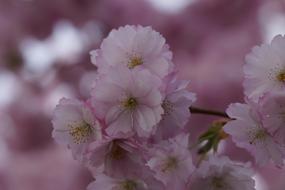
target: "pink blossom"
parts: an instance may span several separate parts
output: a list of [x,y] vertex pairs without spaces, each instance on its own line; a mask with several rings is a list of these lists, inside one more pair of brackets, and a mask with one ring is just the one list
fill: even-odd
[[87,188],[87,190],[149,190],[152,188],[149,188],[145,182],[141,180],[132,178],[124,178],[118,179],[112,178],[103,174],[101,174],[96,176],[96,181],[90,184]]
[[152,134],[155,128],[155,125],[160,121],[163,110],[161,106],[162,100],[162,96],[158,89],[161,82],[159,79],[151,74],[146,70],[130,70],[125,67],[119,66],[109,70],[108,75],[101,76],[92,92],[92,102],[96,113],[100,118],[104,119],[107,126],[106,133],[112,136],[132,135],[135,133],[141,137],[146,137]]
[[163,182],[167,189],[171,190],[176,189],[184,189],[190,176],[194,169],[190,152],[188,149],[188,141],[189,135],[184,134],[180,134],[174,138],[167,141],[162,141],[159,145],[154,148],[153,154],[151,158],[146,164],[155,172],[155,178]]
[[254,190],[255,183],[252,177],[254,172],[250,169],[248,163],[247,165],[229,160],[228,157],[224,157],[210,156],[208,160],[204,160],[194,173],[191,179],[190,184],[190,189],[193,190],[241,190],[239,189],[248,190]]
[[117,30],[112,30],[109,34],[107,38],[103,40],[102,44],[99,50],[91,51],[91,60],[98,68],[100,72],[106,72],[111,67],[117,65],[123,65],[130,69],[137,68],[145,68],[154,74],[160,77],[164,77],[173,69],[173,65],[171,61],[172,55],[167,44],[165,44],[165,40],[159,33],[155,31],[150,27],[134,26],[128,26],[121,27]]
[[258,47],[258,46],[254,47],[251,53],[246,56],[246,63],[244,67],[245,80],[244,81],[245,94],[251,99],[256,101],[266,93],[273,91],[281,91],[285,89],[285,57],[284,53],[285,43],[285,36],[278,35],[272,40],[271,44],[264,44]]
[[170,76],[165,79],[167,84],[165,91],[166,97],[165,95],[162,105],[163,110],[164,108],[164,113],[156,131],[156,137],[158,138],[165,139],[170,138],[178,134],[184,127],[189,120],[190,114],[189,108],[196,99],[195,93],[188,92],[187,87],[189,83],[188,81],[181,81],[176,79],[176,74]]
[[52,135],[56,142],[67,146],[71,149],[73,154],[75,158],[81,160],[83,155],[86,151],[90,143],[99,139],[101,139],[101,126],[98,121],[94,116],[91,109],[87,105],[80,101],[63,98],[61,99],[54,112],[54,116],[52,121],[54,130],[53,129]]
[[276,143],[274,139],[263,126],[260,115],[257,111],[256,105],[252,104],[251,105],[245,104],[236,103],[230,105],[226,111],[229,116],[234,120],[228,122],[224,127],[225,132],[232,136],[233,140],[238,147],[244,148],[250,152],[256,161],[260,165],[266,165],[271,159],[277,165],[283,165],[284,151],[280,144]]
[[102,140],[96,141],[91,144],[90,145],[87,155],[88,163],[89,167],[93,173],[103,172],[108,175],[113,176],[119,177],[128,175],[129,176],[139,175],[140,170],[137,169],[144,166],[144,163],[141,157],[142,157],[140,151],[142,151],[139,146],[139,145],[135,143],[132,139],[115,139],[106,137]]
[[144,175],[133,177],[126,176],[114,178],[101,173],[95,176],[96,180],[90,184],[87,188],[87,190],[164,190],[163,184],[159,183],[159,182],[152,178],[152,176],[148,173],[146,173],[150,175]]
[[284,92],[280,93],[272,93],[268,94],[264,97],[260,103],[261,105],[261,109],[260,110],[262,114],[264,127],[270,132],[277,141],[283,145],[285,145],[285,129],[284,125],[285,119],[285,96]]

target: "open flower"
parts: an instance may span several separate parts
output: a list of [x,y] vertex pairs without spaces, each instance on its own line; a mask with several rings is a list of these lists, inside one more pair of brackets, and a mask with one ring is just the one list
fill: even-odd
[[248,105],[246,104],[235,103],[230,105],[226,111],[229,116],[234,120],[228,122],[224,127],[225,132],[232,136],[233,140],[237,146],[247,149],[255,158],[256,162],[260,165],[267,164],[270,160],[274,161],[276,165],[283,165],[284,151],[283,147],[274,140],[274,139],[264,126],[263,126],[260,114],[257,112],[257,108],[255,104]]
[[245,94],[251,99],[256,101],[266,93],[274,91],[280,91],[285,89],[285,57],[284,53],[285,43],[285,36],[278,35],[272,40],[271,44],[264,44],[259,47],[258,46],[254,47],[251,53],[246,56],[246,63],[244,67],[245,80],[244,81]]
[[105,173],[100,173],[96,175],[95,176],[96,180],[90,184],[87,188],[87,190],[165,190],[165,188],[163,184],[155,179],[152,174],[148,171],[140,171],[139,175],[135,176],[123,175],[125,176],[117,177],[113,177],[103,174]]
[[146,164],[155,172],[156,179],[162,181],[165,186],[167,190],[180,189],[185,189],[188,180],[190,176],[194,169],[190,152],[188,149],[188,139],[189,135],[184,134],[180,134],[174,138],[167,141],[162,141],[159,145],[154,148],[151,158]]
[[126,136],[132,135],[135,133],[141,137],[148,137],[153,133],[155,125],[160,121],[163,110],[161,106],[162,97],[158,89],[161,83],[159,79],[146,70],[130,70],[127,68],[120,66],[109,70],[108,75],[101,76],[92,92],[92,102],[96,113],[100,118],[104,119],[107,126],[106,131],[111,136]]
[[240,163],[234,162],[225,157],[210,156],[208,160],[202,162],[198,169],[194,172],[190,182],[190,189],[193,190],[241,190],[239,189],[248,190],[255,190],[255,183],[252,177],[253,173],[249,167],[250,166]]
[[177,80],[175,75],[171,75],[173,76],[166,77],[165,82],[166,84],[165,95],[164,99],[162,103],[162,107],[164,111],[162,118],[158,125],[155,138],[164,140],[175,136],[180,133],[188,121],[190,117],[190,113],[189,108],[196,99],[195,94],[188,91],[187,88],[189,81],[181,81]]
[[156,74],[157,76],[162,77],[166,76],[173,68],[173,64],[171,63],[172,55],[167,44],[165,44],[165,40],[159,33],[155,31],[150,27],[134,26],[128,26],[121,27],[117,30],[112,30],[106,39],[104,39],[101,46],[99,50],[91,51],[91,60],[98,68],[99,72],[105,73],[111,67],[117,65],[123,65],[130,69],[137,68],[141,68],[148,69],[152,74]]
[[266,95],[265,96],[260,103],[261,107],[260,112],[262,113],[264,126],[276,140],[284,146],[285,144],[285,94],[284,92],[281,92],[277,93],[270,93]]
[[77,100],[73,100],[64,98],[61,99],[54,112],[54,116],[52,121],[54,130],[53,128],[52,136],[58,143],[63,144],[71,148],[73,154],[75,158],[81,160],[83,155],[86,151],[90,143],[99,139],[101,139],[101,126],[98,121],[94,116],[92,110],[84,103]]
[[101,175],[96,175],[96,180],[87,187],[87,190],[150,190],[153,188],[149,188],[145,182],[139,179],[131,178],[126,178],[128,177],[122,178],[112,178],[103,174],[99,174]]
[[96,141],[90,144],[87,155],[88,164],[87,166],[91,169],[93,173],[103,172],[108,175],[114,177],[120,177],[128,175],[129,176],[136,176],[142,171],[137,168],[144,168],[144,163],[140,152],[141,150],[138,144],[131,139],[122,139],[110,138],[106,137],[100,141]]

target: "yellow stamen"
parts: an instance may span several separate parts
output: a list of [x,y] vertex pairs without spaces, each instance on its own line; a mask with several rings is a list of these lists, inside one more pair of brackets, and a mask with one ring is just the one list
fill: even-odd
[[116,141],[113,141],[110,148],[110,157],[115,160],[119,160],[123,159],[126,153],[126,151],[118,145]]
[[281,82],[285,82],[285,71],[280,72],[277,76],[276,75],[277,80]]
[[256,140],[263,140],[267,137],[267,133],[263,130],[258,130],[260,131],[255,132],[251,141],[250,140],[250,144],[254,144]]
[[77,144],[86,143],[91,135],[92,135],[93,131],[93,129],[91,125],[85,122],[83,122],[78,125],[70,125],[69,133],[72,137],[74,142]]
[[138,103],[136,99],[131,97],[129,98],[125,101],[123,103],[123,107],[127,108],[128,109],[134,109],[136,107]]
[[173,157],[168,157],[164,164],[164,167],[162,168],[162,172],[164,172],[177,168],[178,164],[178,162],[177,158]]
[[121,189],[124,190],[135,190],[137,187],[137,183],[133,180],[127,180],[121,183]]
[[173,105],[169,100],[165,99],[162,103],[162,105],[161,105],[164,111],[164,115],[168,115],[174,111],[174,106]]
[[219,188],[224,188],[225,186],[225,185],[222,178],[220,177],[213,177],[211,182],[212,182],[213,187],[217,188],[221,189]]
[[143,59],[139,56],[135,56],[131,58],[128,63],[128,67],[131,69],[132,69],[137,66],[140,65],[144,64],[143,63]]

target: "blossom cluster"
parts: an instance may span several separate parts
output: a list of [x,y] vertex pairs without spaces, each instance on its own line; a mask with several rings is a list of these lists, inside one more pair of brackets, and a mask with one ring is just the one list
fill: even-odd
[[[240,189],[251,190],[255,189],[252,171],[249,164],[235,162],[224,156],[210,155],[201,162],[194,163],[189,144],[190,135],[185,128],[190,116],[189,108],[196,99],[195,94],[187,90],[189,81],[179,80],[175,66],[172,61],[172,54],[164,38],[150,27],[134,26],[125,26],[111,32],[103,41],[99,49],[91,52],[91,61],[97,68],[97,77],[94,83],[88,100],[61,99],[54,112],[53,125],[54,129],[52,135],[57,142],[64,145],[70,149],[74,158],[89,168],[95,179],[86,189],[91,190],[172,190],[176,189],[183,190],[192,189],[219,190]],[[239,122],[239,114],[237,120],[229,122],[225,127],[225,131],[231,134],[232,122]],[[234,117],[236,112],[229,109],[228,114]],[[254,136],[251,144],[255,144],[258,138]],[[259,134],[265,137],[265,133]]]
[[285,45],[285,36],[277,35],[270,44],[264,44],[259,47],[257,46],[253,48],[251,53],[246,56],[246,63],[244,66],[244,82],[245,104],[238,103],[230,104],[226,112],[233,120],[227,123],[224,127],[225,132],[231,135],[236,145],[249,151],[255,159],[258,166],[263,166],[271,161],[275,163],[276,166],[281,167],[284,165],[285,151],[285,130],[284,126],[285,118],[285,59],[284,51]]

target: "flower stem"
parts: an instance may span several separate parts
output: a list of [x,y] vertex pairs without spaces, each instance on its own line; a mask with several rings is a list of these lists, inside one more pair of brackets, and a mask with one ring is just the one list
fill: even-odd
[[215,110],[211,110],[207,109],[199,108],[191,106],[190,109],[189,107],[191,113],[194,114],[200,114],[211,115],[218,116],[226,118],[229,118],[229,116],[224,112],[219,111]]

